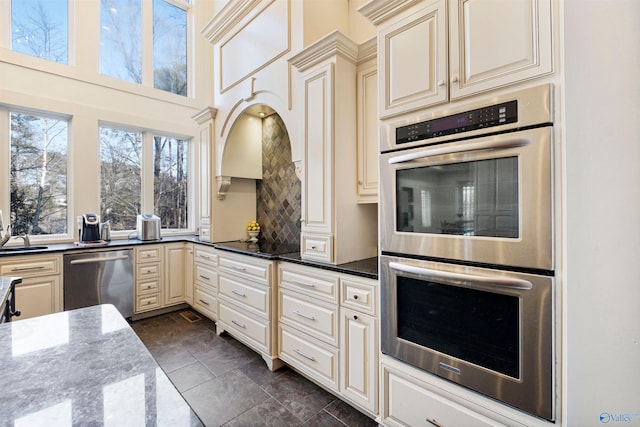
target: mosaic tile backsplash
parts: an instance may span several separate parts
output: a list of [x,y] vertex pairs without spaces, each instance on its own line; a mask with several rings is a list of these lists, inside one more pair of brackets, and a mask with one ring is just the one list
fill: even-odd
[[257,219],[261,226],[262,231],[260,238],[268,242],[272,242],[279,245],[289,245],[297,251],[300,245],[301,189],[301,183],[295,173],[295,169],[292,159],[289,136],[283,121],[277,114],[273,114],[263,119],[262,130],[262,158],[263,180],[256,180],[257,214]]

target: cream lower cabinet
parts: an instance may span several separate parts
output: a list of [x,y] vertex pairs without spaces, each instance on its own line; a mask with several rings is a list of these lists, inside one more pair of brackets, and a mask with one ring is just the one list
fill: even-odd
[[208,246],[194,244],[193,269],[193,289],[194,291],[192,307],[210,319],[216,321],[218,317],[218,274],[217,270],[218,264],[218,255],[216,250]]
[[178,243],[143,245],[135,248],[135,314],[167,307],[185,302],[185,245],[182,241]]
[[58,312],[63,310],[62,268],[62,260],[61,255],[33,255],[26,257],[3,257],[0,261],[0,276],[22,277],[22,283],[16,285],[16,310],[20,311],[21,315],[12,319],[14,321]]
[[291,263],[281,262],[279,266],[279,358],[318,383],[333,391],[347,401],[373,416],[378,412],[378,353],[377,282],[321,269]]
[[170,243],[164,245],[164,281],[163,306],[167,306],[179,304],[185,302],[185,244],[181,242],[179,243]]
[[[474,427],[525,426],[515,420],[504,418],[502,422],[488,417],[453,401],[444,390],[438,388],[421,380],[426,374],[419,372],[416,376],[415,369],[407,368],[392,360],[389,364],[382,362],[382,376],[381,393],[382,403],[380,417],[382,424],[386,426],[441,426]],[[502,419],[497,413],[490,411],[492,415]]]
[[248,256],[224,252],[220,252],[218,258],[218,317],[216,325],[218,335],[227,332],[249,347],[261,354],[270,370],[276,370],[283,365],[277,357],[275,312],[275,293],[273,289],[276,285],[275,280],[275,261]]

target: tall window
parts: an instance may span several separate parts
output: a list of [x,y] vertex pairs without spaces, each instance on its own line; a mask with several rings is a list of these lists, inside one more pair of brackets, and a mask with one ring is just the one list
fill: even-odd
[[101,126],[100,133],[101,178],[101,192],[100,213],[102,221],[110,220],[112,231],[136,229],[137,214],[152,213],[160,217],[162,229],[182,230],[188,228],[188,174],[189,162],[188,141],[160,135],[154,135],[149,132],[136,132]]
[[48,60],[64,64],[68,64],[68,5],[67,0],[11,0],[11,18],[12,50]]
[[100,130],[101,192],[100,213],[102,221],[109,221],[112,230],[133,230],[136,226],[137,216],[141,211],[142,185],[142,133],[132,132],[102,127]]
[[154,211],[161,219],[162,228],[179,229],[187,228],[187,196],[188,146],[187,141],[160,136],[154,136]]
[[[187,0],[154,0],[150,3],[139,0],[101,0],[101,13],[100,70],[102,74],[128,81],[145,85],[184,96],[188,94],[187,76],[188,46],[188,11],[191,7]],[[152,34],[143,34],[142,28],[152,28]]]
[[100,68],[100,72],[105,75],[136,83],[142,83],[142,9],[141,0],[101,0],[101,11]]
[[153,7],[154,20],[153,21],[154,87],[173,93],[186,96],[187,92],[187,16],[186,11],[170,4],[163,0],[154,0]]
[[68,121],[63,119],[15,112],[10,112],[11,128],[11,163],[10,167],[11,183],[10,187],[11,231],[13,235],[28,234],[65,234],[67,230],[67,146]]

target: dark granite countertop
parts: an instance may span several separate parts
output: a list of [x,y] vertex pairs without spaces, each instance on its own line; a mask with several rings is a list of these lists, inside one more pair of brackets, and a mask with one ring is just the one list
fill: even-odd
[[179,393],[125,320],[112,305],[101,305],[32,318],[0,325],[0,363],[4,387],[0,387],[0,411],[3,425],[137,425],[202,426],[202,423]]
[[338,265],[301,259],[298,245],[277,244],[261,241],[254,243],[242,240],[225,242],[203,242],[196,236],[173,236],[165,237],[159,240],[145,241],[134,239],[113,240],[104,246],[81,247],[73,243],[51,244],[44,244],[45,249],[25,251],[16,250],[6,251],[0,250],[0,257],[36,254],[103,250],[151,244],[178,242],[192,242],[207,245],[217,249],[270,260],[282,260],[343,273],[374,279],[378,279],[378,259],[374,257]]

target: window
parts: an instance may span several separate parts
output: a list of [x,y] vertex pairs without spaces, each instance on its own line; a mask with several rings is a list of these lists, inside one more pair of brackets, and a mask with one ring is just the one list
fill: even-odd
[[186,11],[161,0],[154,0],[153,6],[154,22],[153,28],[154,78],[154,87],[173,93],[186,96],[187,92],[187,17]]
[[15,235],[26,234],[65,234],[67,230],[67,145],[68,120],[24,113],[10,112],[11,129],[10,146],[11,147],[10,186],[11,233]]
[[183,230],[188,228],[189,199],[188,194],[188,176],[189,162],[188,141],[146,132],[129,131],[107,127],[100,127],[101,195],[100,209],[101,221],[110,221],[112,231],[128,231],[136,229],[137,215],[144,213],[153,213],[161,219],[162,229]]
[[68,64],[68,7],[67,0],[11,0],[11,46],[12,50],[55,62],[64,64]]
[[[153,2],[143,2],[139,0],[101,0],[100,73],[130,82],[151,86],[158,89],[184,96],[188,95],[187,75],[188,29],[188,13],[191,7],[188,1],[180,0],[153,0]],[[152,34],[143,33],[142,28],[152,28]]]
[[141,0],[101,0],[100,23],[101,27],[100,52],[100,72],[105,75],[132,82],[142,84],[142,9]]
[[154,136],[154,213],[160,217],[162,228],[179,229],[187,228],[187,190],[188,146],[187,141],[160,136]]
[[142,177],[142,164],[141,160],[142,146],[142,133],[132,132],[102,127],[100,131],[100,155],[101,189],[100,209],[101,221],[109,221],[112,230],[132,230],[136,228],[137,215],[141,213]]

